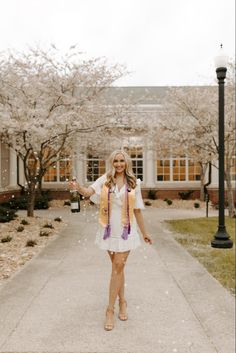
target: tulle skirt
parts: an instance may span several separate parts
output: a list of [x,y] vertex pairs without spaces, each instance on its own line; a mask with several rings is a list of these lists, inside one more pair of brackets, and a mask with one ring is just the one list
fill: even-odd
[[95,244],[97,244],[100,249],[104,250],[108,250],[116,252],[123,252],[136,249],[137,247],[141,245],[140,235],[136,229],[132,229],[132,225],[131,228],[131,234],[128,235],[128,239],[126,240],[125,240],[121,237],[121,233],[119,236],[111,234],[111,236],[105,240],[103,239],[104,229],[103,227],[99,225],[99,228],[96,234]]

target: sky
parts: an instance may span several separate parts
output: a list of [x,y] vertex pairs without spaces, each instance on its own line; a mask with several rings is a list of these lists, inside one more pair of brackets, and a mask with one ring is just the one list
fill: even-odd
[[53,43],[61,50],[65,50],[75,43],[87,58],[106,57],[110,64],[118,63],[126,66],[130,74],[116,81],[115,86],[154,86],[199,85],[214,83],[215,77],[214,57],[217,55],[219,46],[223,42],[224,50],[230,57],[235,57],[235,0],[6,0],[1,0],[0,15],[0,29],[1,37],[0,50],[15,49],[25,51],[29,45],[38,44],[44,48]]

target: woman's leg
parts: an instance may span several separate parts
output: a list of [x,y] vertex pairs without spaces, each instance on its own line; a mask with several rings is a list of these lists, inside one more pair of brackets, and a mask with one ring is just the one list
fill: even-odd
[[119,294],[121,295],[121,300],[125,299],[124,298],[124,268],[130,251],[125,251],[127,252],[120,252],[114,253],[112,264],[112,271],[110,283],[109,294],[109,306],[110,308],[114,307],[116,299]]
[[[119,299],[119,300],[123,302],[125,300],[124,293],[125,277],[124,272],[124,268],[122,272],[121,283],[120,288],[118,293]],[[112,263],[113,263],[115,252],[112,252],[108,250],[108,253],[110,257]]]
[[105,329],[107,330],[111,330],[114,326],[113,316],[114,312],[114,307],[116,299],[119,294],[124,296],[124,267],[128,256],[130,251],[125,252],[121,253],[116,253],[108,251],[110,257],[112,262],[112,272],[110,281],[109,296],[109,303],[106,314],[106,318]]

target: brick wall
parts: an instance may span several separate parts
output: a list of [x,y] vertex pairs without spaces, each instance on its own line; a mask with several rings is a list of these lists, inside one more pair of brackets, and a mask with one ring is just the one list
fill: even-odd
[[[209,192],[210,199],[213,204],[217,204],[218,202],[218,190],[216,189],[210,189]],[[236,189],[234,192],[234,200],[236,203]],[[227,200],[227,191],[225,191],[225,200]]]
[[20,195],[20,190],[11,190],[13,191],[8,191],[0,192],[0,203],[10,200],[13,197],[19,197]]
[[[175,189],[160,189],[156,190],[156,195],[157,199],[163,199],[168,198],[173,200],[174,199],[180,199],[179,192],[187,192],[190,190],[188,189],[181,189],[183,190]],[[200,190],[191,190],[194,192],[190,195],[190,199],[199,199],[200,195]],[[144,198],[148,198],[148,194],[150,189],[142,189],[142,195]]]
[[49,198],[51,199],[64,200],[68,200],[70,197],[70,192],[65,190],[50,190],[49,194]]

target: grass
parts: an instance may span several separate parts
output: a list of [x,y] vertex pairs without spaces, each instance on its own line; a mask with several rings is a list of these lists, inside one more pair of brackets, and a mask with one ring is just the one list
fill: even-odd
[[174,234],[175,238],[179,243],[185,247],[190,254],[197,258],[200,263],[204,265],[207,270],[226,288],[232,293],[235,294],[235,219],[231,219],[226,216],[225,222],[227,231],[234,244],[233,249],[219,249],[211,247],[211,241],[218,228],[218,217],[211,217],[209,218],[204,218],[177,220],[165,221],[175,233]]

